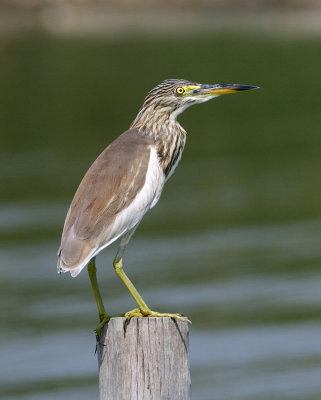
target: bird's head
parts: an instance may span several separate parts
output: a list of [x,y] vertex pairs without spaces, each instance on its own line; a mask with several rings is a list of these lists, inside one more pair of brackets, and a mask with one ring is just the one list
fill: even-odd
[[258,88],[257,86],[234,84],[201,84],[181,79],[168,79],[159,84],[148,93],[140,110],[136,118],[131,125],[132,127],[151,126],[158,126],[167,121],[175,121],[177,116],[181,113],[188,107],[194,104],[202,103],[221,95],[225,94],[254,89]]
[[163,108],[175,113],[175,117],[191,105],[205,102],[218,96],[224,94],[232,93],[259,88],[257,86],[234,84],[202,84],[180,79],[168,79],[158,85],[147,94],[144,102],[144,106],[153,105],[157,107]]

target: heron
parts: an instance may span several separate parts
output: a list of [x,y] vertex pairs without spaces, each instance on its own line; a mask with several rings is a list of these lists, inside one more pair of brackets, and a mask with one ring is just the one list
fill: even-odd
[[202,103],[221,95],[259,88],[257,86],[236,84],[201,84],[182,79],[167,79],[148,92],[136,117],[128,129],[112,142],[96,159],[83,178],[74,196],[65,220],[60,247],[58,251],[58,272],[70,272],[71,276],[76,277],[86,265],[98,309],[99,325],[95,330],[96,336],[100,337],[102,329],[111,317],[105,310],[97,281],[95,256],[116,240],[120,239],[119,247],[113,262],[115,272],[127,288],[137,304],[137,308],[123,314],[128,321],[133,317],[169,317],[187,321],[186,317],[180,314],[162,313],[150,309],[126,274],[123,267],[123,257],[126,247],[146,212],[155,206],[159,199],[166,182],[174,172],[181,158],[186,139],[186,132],[177,120],[178,115],[191,105]]

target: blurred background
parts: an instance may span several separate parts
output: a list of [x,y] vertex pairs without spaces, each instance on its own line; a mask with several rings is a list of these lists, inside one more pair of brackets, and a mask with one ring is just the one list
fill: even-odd
[[[231,0],[152,1],[2,0],[0,4],[0,161],[0,265],[1,271],[0,398],[13,400],[98,399],[97,363],[93,330],[97,324],[96,306],[85,269],[77,279],[56,275],[56,255],[65,216],[74,193],[84,173],[101,151],[130,125],[149,90],[165,78],[182,78],[204,83],[241,83],[261,86],[261,90],[222,97],[188,110],[178,118],[189,134],[181,163],[166,187],[159,203],[144,219],[129,247],[125,259],[127,271],[153,310],[185,313],[193,322],[190,331],[192,385],[193,398],[199,400],[272,400],[296,399],[315,400],[321,398],[321,214],[320,117],[321,6],[318,0],[235,1]],[[107,312],[117,315],[134,307],[133,301],[114,273],[112,263],[117,245],[113,245],[98,256],[99,278]]]

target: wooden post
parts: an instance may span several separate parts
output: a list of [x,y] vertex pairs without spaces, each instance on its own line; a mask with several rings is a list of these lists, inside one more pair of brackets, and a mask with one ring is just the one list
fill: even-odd
[[100,400],[190,400],[190,387],[188,323],[169,318],[132,318],[128,324],[123,317],[116,317],[111,319],[102,332],[101,342],[98,346],[99,379],[100,391]]

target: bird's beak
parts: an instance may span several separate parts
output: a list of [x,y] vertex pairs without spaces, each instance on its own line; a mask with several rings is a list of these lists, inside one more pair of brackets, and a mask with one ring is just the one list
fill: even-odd
[[216,84],[212,85],[201,85],[199,89],[195,91],[195,94],[198,94],[208,96],[217,96],[219,95],[233,93],[246,90],[250,90],[260,88],[257,86],[248,85],[234,84]]

